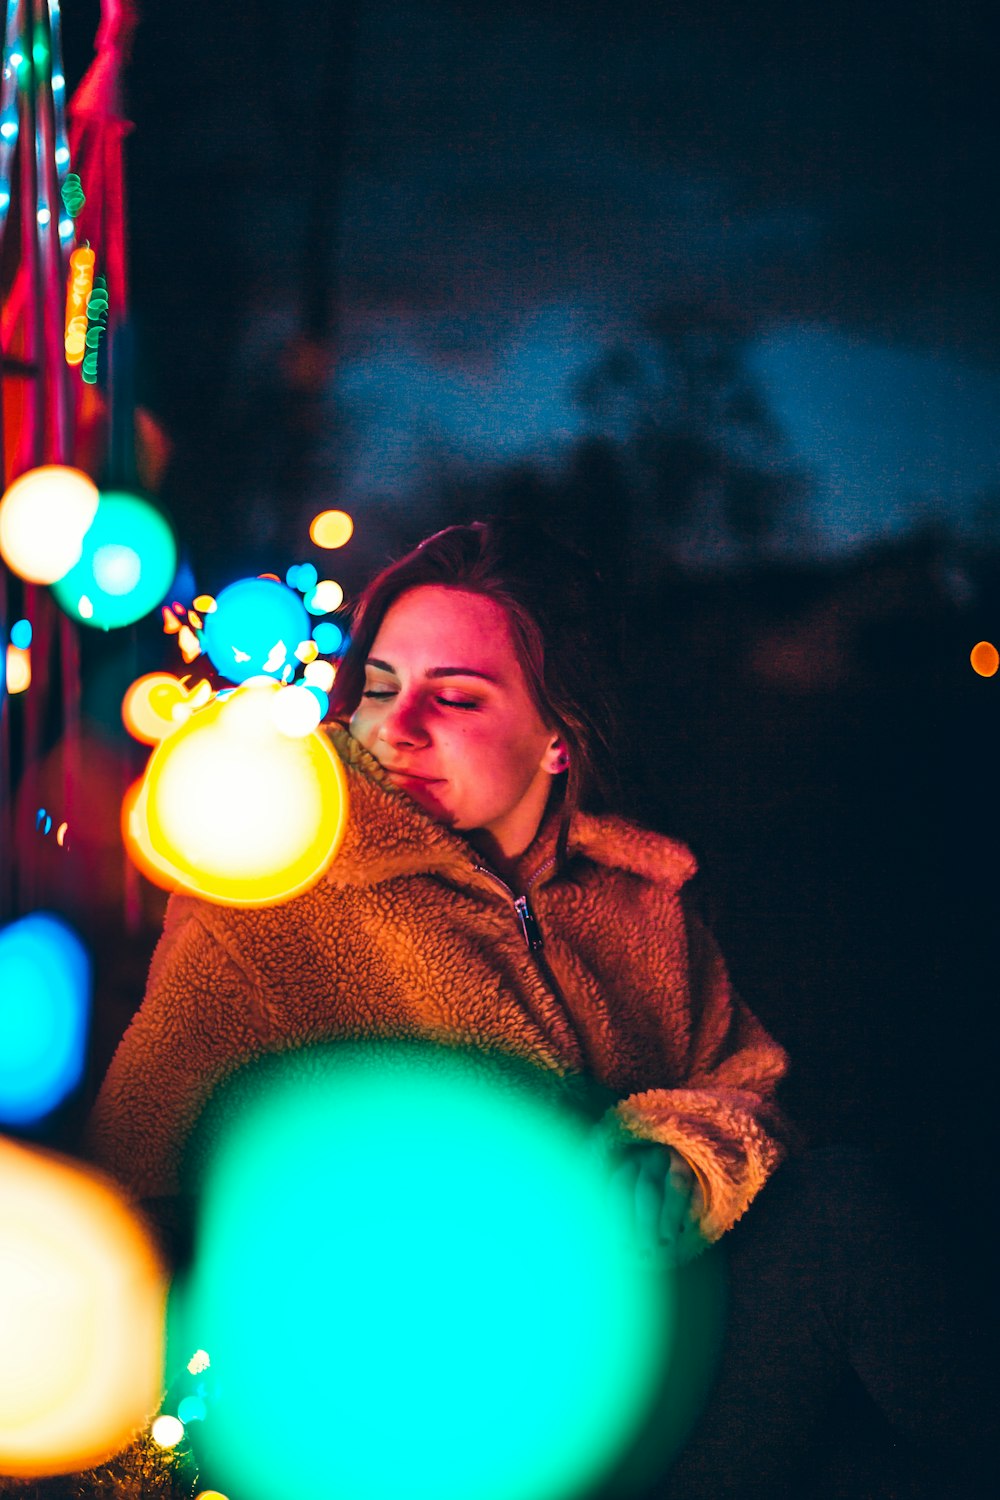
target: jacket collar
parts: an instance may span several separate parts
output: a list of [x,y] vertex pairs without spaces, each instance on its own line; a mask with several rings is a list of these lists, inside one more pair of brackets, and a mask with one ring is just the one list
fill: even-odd
[[[485,862],[461,835],[432,819],[389,779],[375,758],[342,727],[332,727],[327,731],[347,774],[349,807],[343,843],[326,877],[334,885],[369,886],[397,876],[434,873],[455,881],[474,880],[476,868]],[[572,817],[568,833],[566,868],[576,858],[679,887],[695,873],[696,861],[684,846],[620,817],[577,812]],[[557,861],[560,809],[549,810],[531,844],[516,864],[514,884],[522,891],[541,887],[563,874]]]

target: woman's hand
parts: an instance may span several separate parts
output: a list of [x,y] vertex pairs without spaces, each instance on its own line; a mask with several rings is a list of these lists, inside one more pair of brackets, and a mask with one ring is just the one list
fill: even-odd
[[690,1165],[674,1148],[653,1143],[630,1144],[610,1176],[612,1209],[623,1226],[629,1245],[645,1263],[668,1268],[684,1264],[694,1258],[706,1244],[697,1227],[704,1205],[700,1185]]

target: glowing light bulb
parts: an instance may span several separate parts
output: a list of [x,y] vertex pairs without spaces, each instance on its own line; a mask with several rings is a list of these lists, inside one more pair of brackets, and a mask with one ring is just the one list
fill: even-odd
[[306,684],[328,694],[334,683],[336,672],[332,663],[318,660],[306,665],[303,675]]
[[81,470],[59,465],[46,465],[25,472],[9,486],[0,502],[0,553],[13,571],[29,582],[53,584],[63,578],[80,559],[85,537],[96,516],[99,498],[96,484]]
[[141,497],[119,492],[102,493],[96,515],[83,540],[79,560],[52,588],[58,603],[66,612],[100,628],[109,629],[131,624],[159,605],[169,588],[176,570],[177,555],[173,532],[164,517],[152,504]]
[[25,1478],[75,1473],[106,1461],[128,1443],[159,1402],[163,1369],[163,1336],[167,1275],[147,1231],[108,1179],[70,1160],[0,1138],[0,1325],[4,1333],[4,1356],[0,1364],[0,1474]]
[[207,1407],[204,1399],[196,1395],[184,1397],[178,1404],[177,1416],[179,1421],[185,1425],[193,1421],[204,1421],[207,1414]]
[[264,671],[281,671],[288,652],[268,666],[277,642],[299,642],[309,636],[309,622],[302,601],[294,591],[278,580],[264,578],[246,578],[227,586],[217,597],[215,610],[206,615],[202,641],[205,650],[217,671],[231,681],[239,683]]
[[6,689],[11,696],[26,691],[31,683],[31,670],[30,651],[8,643],[6,652],[5,671]]
[[970,655],[970,660],[974,671],[979,675],[985,677],[993,677],[1000,668],[1000,653],[994,645],[987,641],[980,641],[974,646]]
[[289,737],[296,738],[310,734],[318,727],[322,718],[321,706],[318,700],[305,686],[289,686],[284,688],[275,696],[272,707],[274,723],[280,733]]
[[169,1449],[175,1446],[184,1436],[184,1425],[178,1418],[167,1414],[163,1414],[156,1418],[150,1429],[150,1435],[155,1443],[163,1449]]
[[344,634],[340,627],[332,622],[322,621],[313,628],[313,638],[320,652],[327,655],[337,652],[342,646],[344,639]]
[[[670,1284],[627,1265],[602,1173],[585,1144],[585,1131],[531,1069],[493,1059],[470,1062],[446,1048],[386,1043],[379,1048],[339,1046],[279,1061],[218,1133],[202,1189],[198,1268],[174,1304],[179,1335],[201,1328],[224,1372],[204,1433],[205,1460],[225,1474],[235,1496],[339,1495],[391,1500],[405,1492],[445,1500],[549,1500],[591,1492],[649,1417],[670,1352],[675,1317]],[[563,1317],[558,1332],[538,1317],[508,1268],[527,1261],[542,1274],[557,1276]],[[421,1225],[405,1251],[422,1297],[391,1274],[400,1212]],[[371,1162],[384,1150],[393,1152],[393,1192],[372,1177]],[[515,1389],[517,1421],[497,1425],[496,1410],[511,1410]],[[281,1360],[281,1400],[274,1400],[276,1350]],[[392,1411],[393,1443],[385,1444],[385,1410]],[[475,1328],[469,1330],[468,1298],[477,1301]],[[337,1416],[337,1441],[329,1442],[329,1413]],[[480,1296],[485,1275],[492,1295]]]
[[333,509],[322,512],[314,518],[310,525],[310,537],[314,544],[325,549],[334,549],[344,546],[353,535],[354,525],[352,518],[345,511]]
[[[0,1123],[23,1125],[43,1119],[78,1085],[82,1074],[89,1021],[91,977],[89,957],[79,938],[60,918],[44,912],[33,912],[0,931]],[[51,816],[41,808],[38,825],[47,833],[51,828]]]
[[332,612],[338,609],[343,602],[344,594],[342,586],[334,580],[323,580],[315,585],[306,595],[304,601],[306,609],[312,614],[320,615]]
[[154,883],[199,894],[210,900],[236,906],[266,906],[289,899],[317,882],[333,859],[343,834],[348,807],[345,773],[326,735],[316,731],[292,738],[280,732],[272,717],[275,696],[290,691],[263,677],[214,699],[158,744],[140,783],[127,794],[123,808],[123,832],[131,857]]

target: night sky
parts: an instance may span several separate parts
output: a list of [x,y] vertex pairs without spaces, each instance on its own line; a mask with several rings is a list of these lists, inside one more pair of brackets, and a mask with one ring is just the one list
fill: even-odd
[[[943,516],[966,528],[998,480],[1000,394],[995,153],[997,143],[996,26],[988,0],[880,5],[765,0],[754,6],[609,2],[295,4],[176,2],[145,6],[129,75],[132,250],[141,400],[162,419],[176,447],[167,494],[181,522],[244,513],[263,567],[293,553],[314,498],[382,511],[411,503],[429,476],[518,462],[556,471],[582,436],[618,431],[621,415],[583,411],[575,392],[598,358],[615,346],[646,358],[649,320],[666,305],[740,320],[746,364],[779,430],[782,460],[807,476],[807,502],[774,543],[776,551],[827,554]],[[309,392],[312,418],[295,427],[296,339],[317,332],[324,353]],[[208,522],[205,564],[221,567],[227,525]],[[69,45],[83,61],[88,33],[82,6]],[[291,475],[290,443],[303,472]]]

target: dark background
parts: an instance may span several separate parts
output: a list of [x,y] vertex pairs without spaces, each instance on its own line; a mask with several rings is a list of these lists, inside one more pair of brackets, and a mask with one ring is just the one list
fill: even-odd
[[[352,511],[357,535],[332,564],[350,594],[380,564],[440,524],[502,510],[530,510],[593,552],[625,612],[623,755],[633,814],[691,843],[702,864],[703,898],[742,994],[794,1059],[784,1102],[817,1143],[866,1142],[882,1154],[978,1298],[988,1283],[994,1199],[997,780],[999,682],[972,673],[970,647],[1000,635],[1000,492],[996,24],[987,0],[823,4],[561,3],[262,3],[145,4],[128,76],[130,213],[137,398],[171,444],[160,496],[178,524],[194,593],[310,558],[308,518],[329,504]],[[159,902],[147,892],[144,923],[102,946],[93,1078],[140,998]],[[113,737],[118,701],[136,667],[180,667],[152,622],[125,646],[94,648],[87,707],[96,733]],[[65,13],[69,84],[86,66],[96,7]]]

